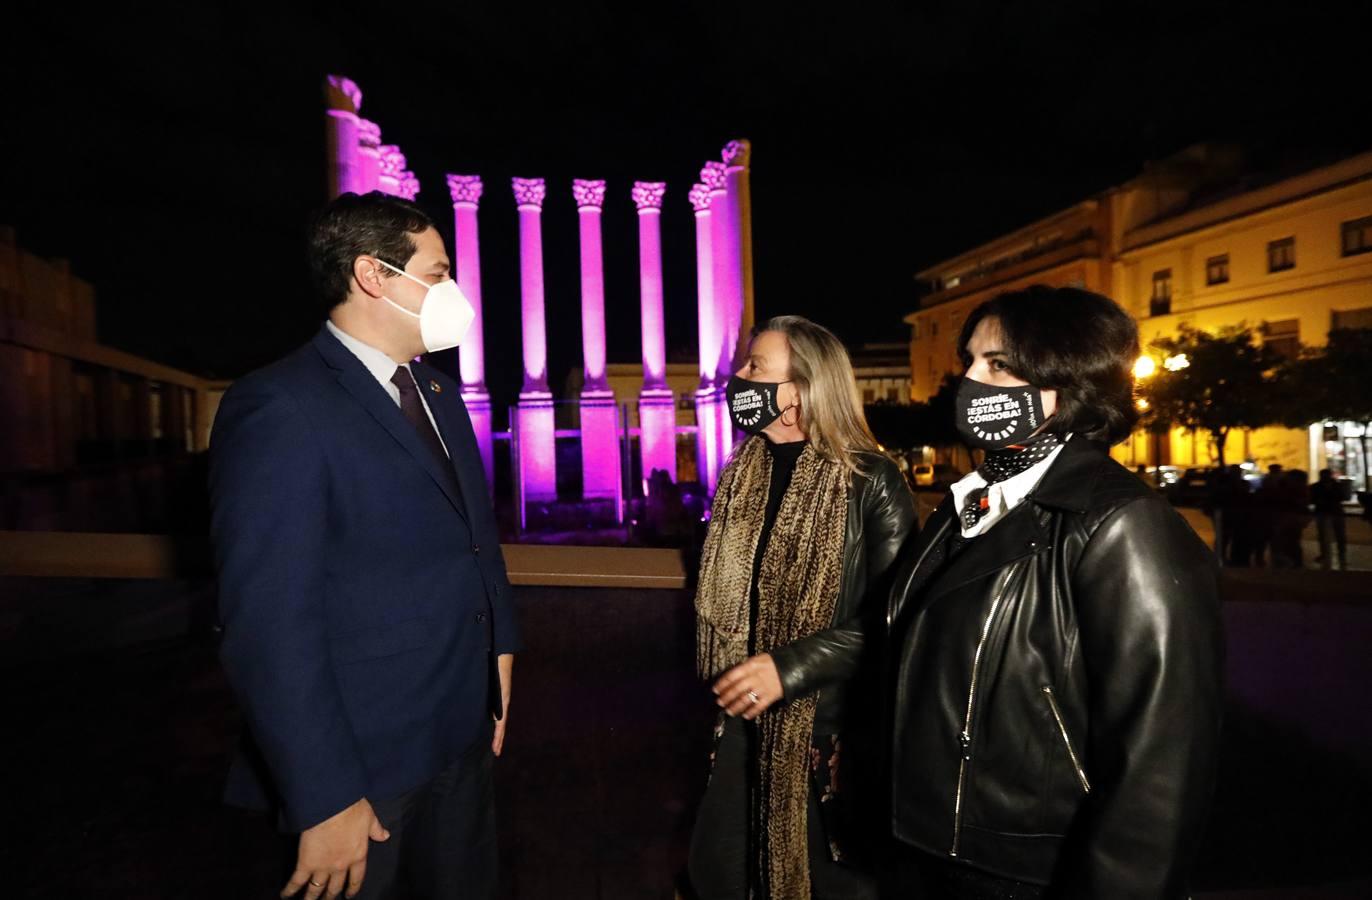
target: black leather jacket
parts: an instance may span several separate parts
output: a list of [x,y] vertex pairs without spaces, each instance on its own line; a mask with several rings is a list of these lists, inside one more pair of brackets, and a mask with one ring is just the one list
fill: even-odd
[[1006,877],[1052,885],[1050,896],[1118,900],[1186,897],[1186,876],[1211,797],[1221,716],[1222,633],[1214,557],[1176,511],[1095,445],[1078,438],[1068,442],[1030,497],[970,544],[932,579],[915,577],[931,548],[957,525],[950,500],[935,512],[896,568],[887,619],[895,675],[891,797],[894,835],[905,843]]
[[831,628],[772,651],[786,700],[820,691],[814,731],[818,734],[837,734],[845,731],[848,692],[862,665],[863,621],[880,616],[889,593],[889,576],[899,552],[916,523],[913,497],[895,462],[880,454],[864,454],[863,473],[855,475],[847,510],[842,581]]

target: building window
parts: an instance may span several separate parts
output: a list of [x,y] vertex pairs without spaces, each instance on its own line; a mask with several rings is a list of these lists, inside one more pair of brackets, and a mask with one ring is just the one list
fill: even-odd
[[1372,328],[1372,306],[1346,311],[1335,311],[1332,316],[1332,326],[1331,330]]
[[887,390],[887,394],[886,399],[890,402],[895,403],[900,401],[900,392],[898,387],[889,387]]
[[1207,285],[1216,285],[1229,282],[1229,258],[1228,253],[1208,258],[1206,265],[1206,277]]
[[1289,237],[1274,241],[1268,243],[1269,273],[1271,273],[1292,269],[1296,266],[1295,255],[1295,237]]
[[911,325],[911,337],[912,341],[916,341],[920,339],[921,325],[921,320],[916,319]]
[[1342,256],[1350,256],[1365,253],[1372,252],[1372,216],[1342,223]]
[[1299,319],[1289,319],[1265,323],[1262,329],[1264,338],[1263,342],[1266,347],[1286,359],[1293,359],[1298,356],[1300,347],[1299,332]]
[[1159,316],[1168,315],[1171,310],[1172,288],[1172,273],[1170,268],[1154,272],[1150,309],[1150,316]]
[[875,401],[875,389],[868,388],[863,390],[863,401],[864,405],[872,405]]

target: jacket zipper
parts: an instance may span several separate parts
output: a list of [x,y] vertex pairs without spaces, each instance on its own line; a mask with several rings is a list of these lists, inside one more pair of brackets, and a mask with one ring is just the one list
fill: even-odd
[[971,759],[971,729],[974,711],[980,664],[993,620],[1004,594],[1004,583],[997,594],[984,622],[981,635],[975,651],[963,729],[959,735],[961,754],[955,800],[953,836],[949,856],[958,857],[962,820],[962,807],[965,783],[968,766]]
[[1047,699],[1055,719],[1064,744],[1081,786],[1084,793],[1089,793],[1091,789],[1089,781],[1072,744],[1052,687],[1045,685],[1042,690]]

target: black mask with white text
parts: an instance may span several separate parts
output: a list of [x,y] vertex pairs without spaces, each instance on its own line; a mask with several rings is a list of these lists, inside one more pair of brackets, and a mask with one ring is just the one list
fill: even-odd
[[955,401],[955,427],[959,435],[968,446],[975,449],[996,450],[1022,442],[1041,427],[1045,419],[1040,389],[1032,386],[1003,387],[986,384],[964,377],[958,389]]
[[779,418],[783,410],[779,406],[777,394],[779,386],[788,382],[760,382],[745,380],[733,374],[726,385],[726,395],[730,417],[735,427],[749,434],[759,434]]

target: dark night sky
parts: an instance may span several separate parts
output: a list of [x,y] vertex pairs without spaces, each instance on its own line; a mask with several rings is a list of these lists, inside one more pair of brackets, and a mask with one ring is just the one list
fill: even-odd
[[1134,175],[1143,163],[1203,139],[1239,140],[1263,163],[1372,147],[1372,109],[1363,4],[1018,3],[965,0],[954,3],[631,4],[559,3],[537,13],[531,4],[328,4],[294,8],[205,3],[71,14],[62,3],[8,18],[4,68],[9,104],[0,138],[0,221],[18,226],[21,245],[67,259],[98,288],[104,342],[198,372],[234,377],[293,348],[317,327],[303,260],[302,223],[324,193],[322,79],[330,71],[350,75],[364,90],[363,112],[404,149],[424,188],[419,201],[450,229],[445,171],[478,172],[487,183],[480,214],[489,381],[506,400],[519,385],[518,258],[511,174],[549,178],[544,230],[551,369],[556,386],[580,357],[574,176],[610,179],[604,222],[610,361],[638,360],[637,251],[631,180],[669,181],[663,224],[669,348],[687,358],[695,342],[693,223],[686,192],[701,164],[733,136],[752,138],[758,316],[799,311],[829,325],[851,342],[905,339],[901,318],[915,303],[915,270]]

